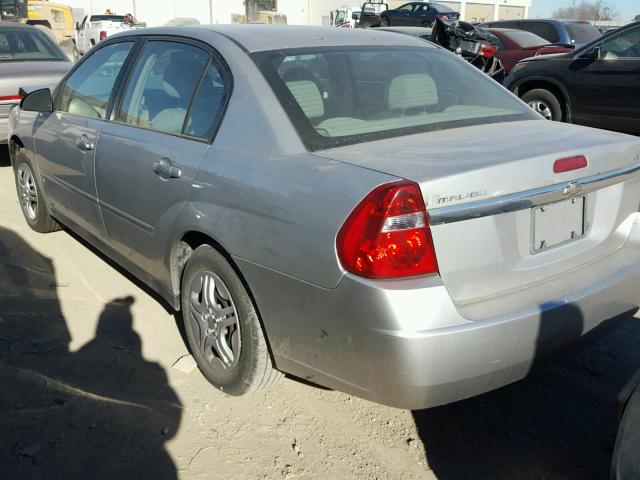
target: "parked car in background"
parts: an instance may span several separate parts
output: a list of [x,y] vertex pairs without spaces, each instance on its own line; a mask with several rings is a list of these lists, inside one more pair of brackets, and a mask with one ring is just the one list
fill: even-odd
[[88,15],[84,17],[83,21],[76,24],[76,29],[74,45],[74,57],[78,58],[98,43],[106,39],[111,35],[135,28],[125,22],[125,15],[118,15],[104,14],[102,15]]
[[480,25],[485,28],[505,28],[523,30],[533,33],[545,39],[547,43],[558,44],[570,44],[578,48],[599,38],[601,34],[599,30],[589,22],[585,21],[570,20],[540,19],[530,20],[511,20],[487,22]]
[[379,27],[381,20],[381,13],[388,10],[388,4],[384,2],[375,1],[377,2],[367,2],[363,3],[356,21],[357,21],[356,28],[364,28]]
[[36,28],[15,22],[0,22],[0,144],[7,144],[7,125],[10,110],[20,103],[21,97],[20,88],[35,85],[53,88],[56,84],[73,65],[69,59],[48,35]]
[[574,52],[529,58],[518,63],[504,82],[506,86],[547,119],[575,123],[640,135],[640,21],[620,29]]
[[381,21],[380,26],[384,27],[393,26],[401,26],[432,27],[437,17],[445,20],[459,20],[460,14],[448,6],[436,3],[424,2],[409,2],[395,9],[390,9],[381,13]]
[[413,409],[439,405],[486,392],[524,377],[541,356],[572,343],[601,323],[636,306],[640,298],[640,212],[640,139],[626,135],[547,122],[470,64],[420,39],[370,30],[249,25],[139,29],[104,41],[79,62],[52,94],[48,89],[31,93],[11,115],[12,163],[25,222],[38,232],[50,232],[65,224],[156,290],[182,315],[191,351],[206,379],[226,393],[237,396],[271,385],[283,372],[378,402]]
[[427,41],[431,41],[432,37],[432,29],[424,27],[378,27],[377,30],[379,31],[383,31],[402,34],[412,36]]
[[512,29],[498,28],[488,28],[489,32],[493,34],[496,38],[494,44],[498,49],[495,56],[501,60],[507,74],[508,74],[515,64],[524,59],[535,56],[573,51],[575,47],[571,44],[567,45],[551,44],[545,39],[528,31]]

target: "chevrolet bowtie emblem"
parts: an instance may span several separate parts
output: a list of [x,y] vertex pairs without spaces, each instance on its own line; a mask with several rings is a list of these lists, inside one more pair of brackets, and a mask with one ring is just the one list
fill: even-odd
[[576,194],[580,192],[582,188],[582,186],[574,182],[572,182],[566,187],[565,187],[563,191],[563,195],[571,195]]

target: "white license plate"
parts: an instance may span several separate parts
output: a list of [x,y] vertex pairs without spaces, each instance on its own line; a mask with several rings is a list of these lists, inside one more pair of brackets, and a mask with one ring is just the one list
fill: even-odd
[[585,197],[578,197],[551,204],[540,206],[532,209],[532,224],[531,247],[532,253],[538,253],[552,247],[561,245],[578,239],[583,237],[585,233]]

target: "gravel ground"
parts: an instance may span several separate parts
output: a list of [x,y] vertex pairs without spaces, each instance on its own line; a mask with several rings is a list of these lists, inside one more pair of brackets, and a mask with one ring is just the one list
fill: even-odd
[[244,398],[228,398],[210,387],[194,367],[182,337],[179,317],[166,309],[153,294],[67,232],[39,236],[28,229],[19,211],[6,151],[0,148],[0,391],[0,479],[88,479],[115,478],[246,479],[317,478],[358,479],[606,479],[614,440],[613,426],[616,394],[640,365],[640,323],[631,314],[616,320],[616,328],[595,342],[535,372],[528,379],[495,392],[449,406],[418,412],[397,410],[286,378],[268,391]]

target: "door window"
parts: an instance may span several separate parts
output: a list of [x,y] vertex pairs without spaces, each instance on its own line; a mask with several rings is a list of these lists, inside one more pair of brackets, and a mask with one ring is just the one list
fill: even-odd
[[145,47],[130,77],[123,99],[117,121],[136,126],[174,134],[182,133],[188,111],[193,97],[209,61],[210,55],[200,48],[191,45],[174,42],[158,41],[151,41]]
[[133,42],[120,42],[103,47],[91,54],[71,75],[67,80],[62,90],[61,98],[57,110],[86,117],[105,118],[108,103],[118,76],[127,57],[133,46]]
[[414,5],[412,4],[407,4],[400,6],[398,9],[398,11],[405,13],[409,13],[413,11]]
[[553,25],[549,23],[543,22],[520,22],[520,29],[528,31],[533,33],[543,38],[551,43],[555,43],[559,41],[559,35],[557,31]]
[[601,51],[602,58],[608,59],[623,58],[640,58],[640,28],[635,28],[602,42]]
[[198,91],[189,115],[185,132],[187,135],[208,140],[213,135],[214,130],[218,123],[224,103],[228,95],[228,87],[229,83],[220,68],[212,63],[209,66]]

